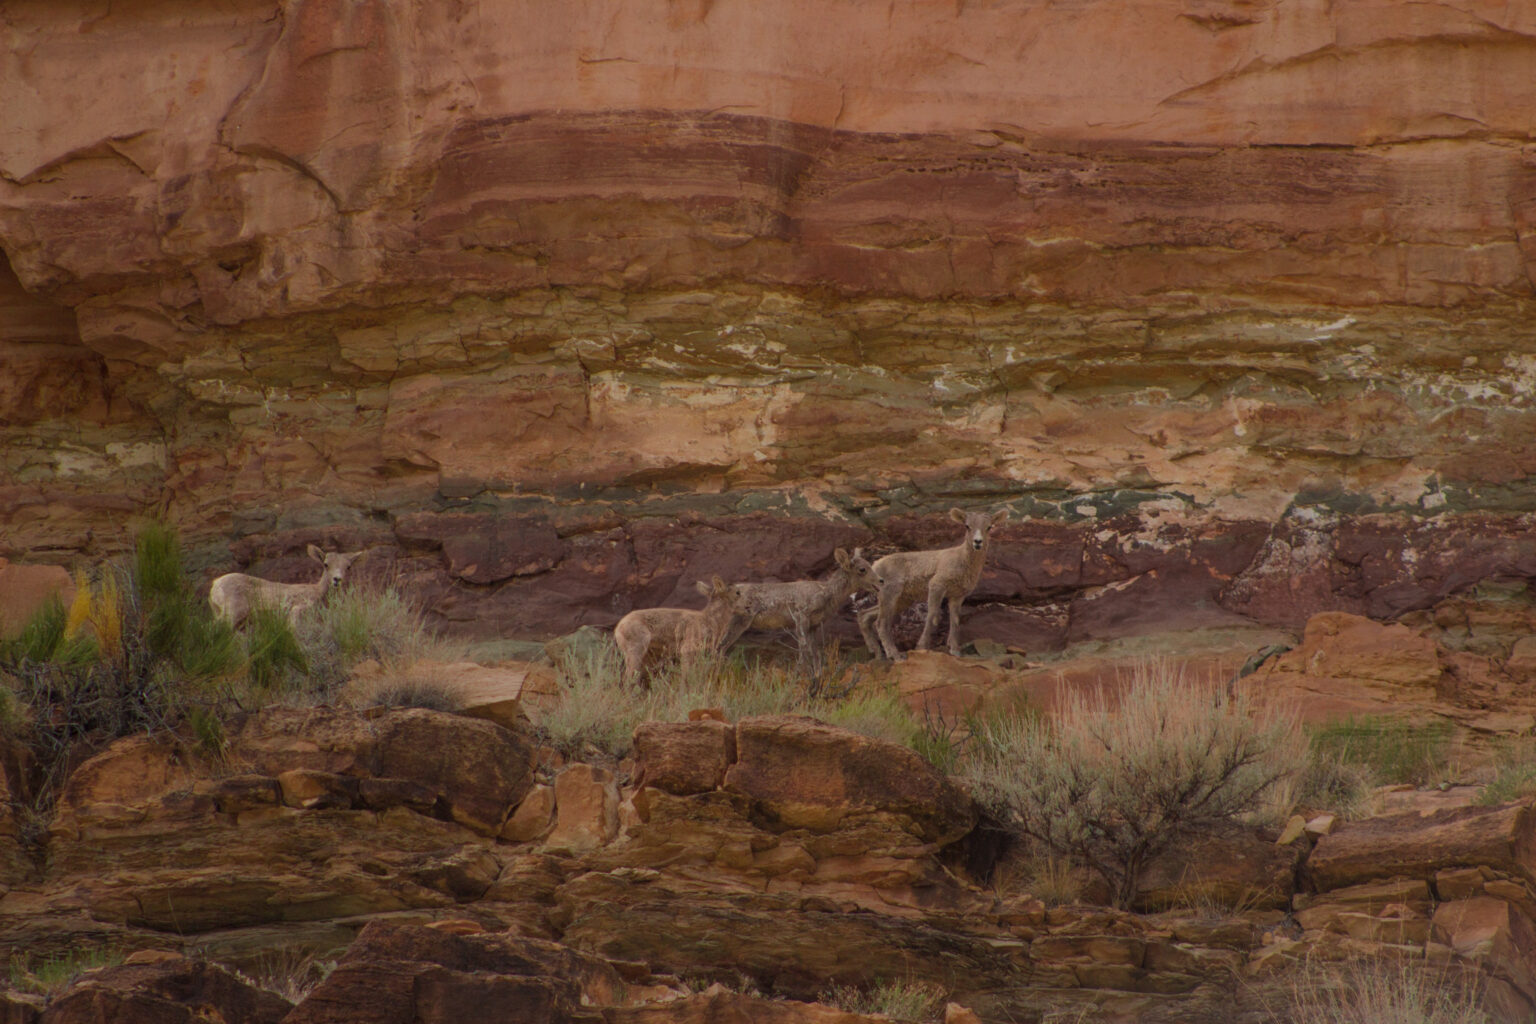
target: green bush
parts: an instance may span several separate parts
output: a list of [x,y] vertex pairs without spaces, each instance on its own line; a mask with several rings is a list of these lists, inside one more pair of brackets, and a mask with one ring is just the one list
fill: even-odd
[[269,695],[301,688],[309,670],[309,661],[285,609],[280,606],[259,604],[252,608],[244,623],[244,634],[249,678],[260,694]]
[[979,751],[964,766],[978,796],[1006,826],[1050,852],[1091,869],[1107,882],[1117,906],[1129,907],[1148,862],[1191,837],[1259,809],[1267,793],[1302,764],[1303,750],[1295,722],[1274,710],[1251,706],[1243,696],[1227,696],[1219,684],[1194,682],[1168,661],[1136,665],[1116,705],[1103,690],[1067,692],[1054,720],[1023,717],[989,727]]

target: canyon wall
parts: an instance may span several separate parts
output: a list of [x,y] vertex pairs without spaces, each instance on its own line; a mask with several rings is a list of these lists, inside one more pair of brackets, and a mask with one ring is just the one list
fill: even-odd
[[1406,6],[1384,0],[913,0],[881,6],[847,0],[668,0],[666,4],[341,0],[16,2],[0,19],[0,557],[70,564],[120,553],[143,516],[177,524],[201,573],[241,567],[302,579],[307,541],[375,547],[377,565],[466,635],[545,637],[649,603],[686,603],[698,577],[785,578],[825,570],[840,543],[885,549],[952,540],[942,515],[951,505],[1011,507],[970,620],[981,634],[1035,648],[1143,629],[1247,621],[1293,626],[1323,607],[1389,618],[1486,579],[1535,575],[1536,281],[1536,11],[1489,0]]

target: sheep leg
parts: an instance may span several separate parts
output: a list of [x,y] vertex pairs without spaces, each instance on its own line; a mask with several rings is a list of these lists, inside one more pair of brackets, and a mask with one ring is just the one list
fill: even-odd
[[930,649],[933,634],[937,626],[944,595],[942,591],[936,588],[930,588],[927,597],[927,607],[923,631],[916,649],[925,650]]
[[857,615],[856,620],[865,644],[872,656],[879,658],[885,655],[880,641],[875,632],[875,621],[878,614],[878,607],[867,609]]
[[957,658],[961,656],[959,636],[960,607],[963,602],[963,596],[957,596],[951,595],[948,600],[949,612],[949,631],[948,642],[950,654]]
[[625,629],[620,636],[616,631],[615,638],[624,662],[623,683],[627,686],[639,687],[641,683],[645,656],[650,645],[650,632],[643,629]]
[[900,591],[893,588],[882,588],[879,595],[877,623],[877,632],[885,651],[885,656],[893,661],[903,660],[903,655],[899,651],[892,635],[892,628],[895,617],[904,609],[900,599]]

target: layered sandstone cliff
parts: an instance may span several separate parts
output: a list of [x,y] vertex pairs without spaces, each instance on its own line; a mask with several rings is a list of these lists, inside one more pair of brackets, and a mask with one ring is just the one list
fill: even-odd
[[701,573],[791,577],[822,569],[844,539],[894,546],[949,539],[935,517],[953,504],[1009,504],[1017,514],[978,596],[989,635],[1034,646],[1140,628],[1176,611],[1181,624],[1249,619],[1294,626],[1322,607],[1390,617],[1488,576],[1530,576],[1536,329],[1532,327],[1536,14],[1501,2],[1113,0],[1056,5],[986,0],[872,4],[672,0],[664,5],[295,1],[108,3],[11,3],[0,16],[0,250],[0,556],[60,562],[121,551],[132,516],[162,513],[182,528],[208,570],[242,564],[281,577],[308,540],[369,543],[442,620],[477,635],[546,635],[685,594]]

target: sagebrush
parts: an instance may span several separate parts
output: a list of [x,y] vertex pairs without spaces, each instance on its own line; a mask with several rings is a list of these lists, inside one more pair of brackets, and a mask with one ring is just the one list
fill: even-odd
[[1294,718],[1272,707],[1255,706],[1242,695],[1227,695],[1216,681],[1196,681],[1170,661],[1139,662],[1123,682],[1118,703],[1102,688],[1067,691],[1055,719],[1018,717],[989,726],[983,747],[964,767],[978,795],[1002,823],[1045,850],[1092,870],[1108,884],[1116,906],[1130,907],[1148,862],[1189,838],[1259,809],[1267,794],[1301,765],[1305,747]]

